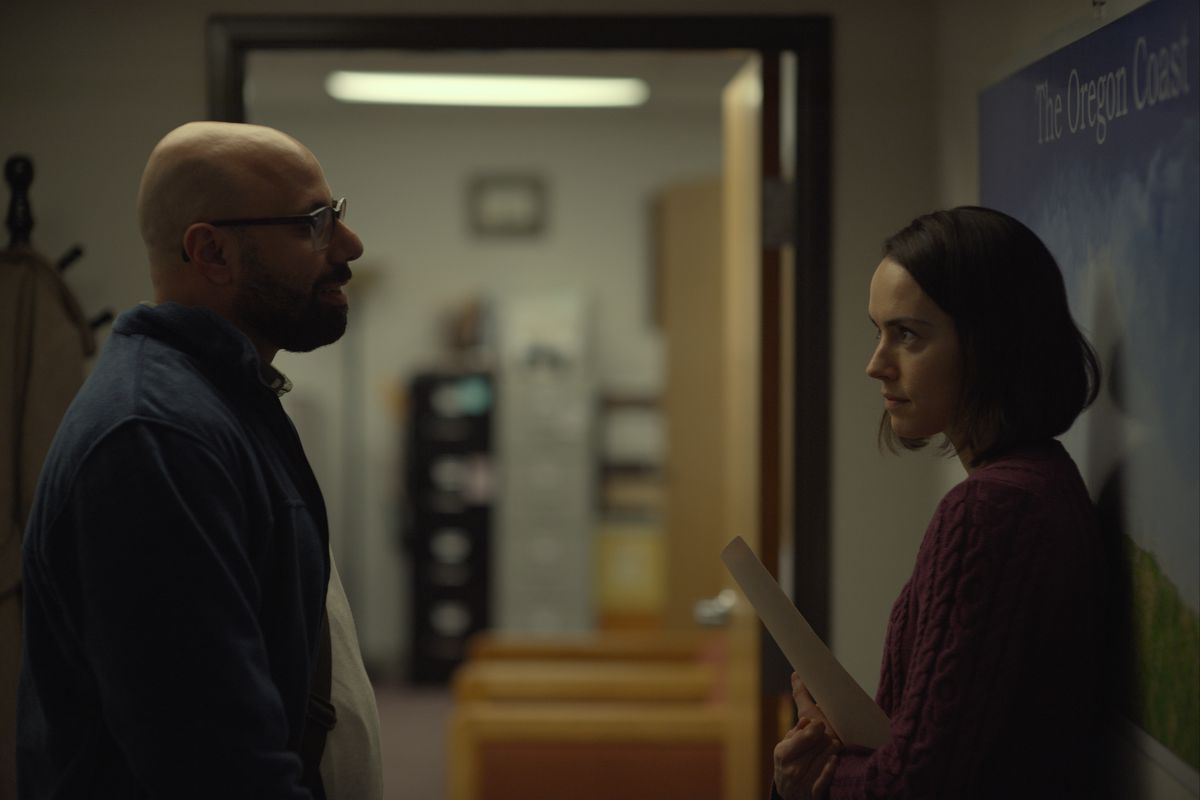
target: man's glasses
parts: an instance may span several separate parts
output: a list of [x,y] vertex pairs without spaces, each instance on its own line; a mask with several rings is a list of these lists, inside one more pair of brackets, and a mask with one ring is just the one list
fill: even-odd
[[273,225],[309,225],[313,251],[319,251],[328,247],[331,241],[336,221],[345,219],[347,212],[347,200],[343,197],[330,206],[319,208],[307,214],[279,217],[232,219],[216,220],[208,223],[216,227],[268,226]]

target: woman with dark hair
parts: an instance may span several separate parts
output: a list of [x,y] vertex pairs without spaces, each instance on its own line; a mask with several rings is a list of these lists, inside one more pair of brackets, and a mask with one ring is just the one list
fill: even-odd
[[870,798],[1094,798],[1104,794],[1110,700],[1120,689],[1104,644],[1111,590],[1112,549],[1102,542],[1091,499],[1074,462],[1055,438],[1096,398],[1100,381],[1099,361],[1072,319],[1060,270],[1044,244],[1023,223],[992,209],[963,207],[924,215],[884,242],[884,256],[871,281],[868,311],[879,337],[865,372],[879,382],[884,408],[880,446],[916,449],[942,434],[942,448],[957,455],[968,476],[944,497],[926,531],[913,572],[891,612],[877,701],[891,719],[891,741],[877,750],[843,747],[803,685],[792,675],[799,721],[775,748],[775,794],[787,800]]

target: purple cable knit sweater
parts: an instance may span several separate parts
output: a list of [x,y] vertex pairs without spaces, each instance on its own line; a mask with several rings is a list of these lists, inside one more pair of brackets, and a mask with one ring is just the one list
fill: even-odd
[[1106,555],[1089,496],[1075,464],[1057,441],[1017,450],[974,471],[941,501],[922,542],[912,576],[895,603],[890,618],[877,701],[892,720],[892,741],[876,751],[849,749],[841,754],[828,800],[935,798],[942,800],[974,798],[1093,798],[1098,790],[1107,702],[1103,647]]

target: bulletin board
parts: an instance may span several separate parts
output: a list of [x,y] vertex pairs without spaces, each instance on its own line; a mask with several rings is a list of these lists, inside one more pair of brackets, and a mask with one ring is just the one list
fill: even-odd
[[1200,764],[1200,285],[1200,81],[1197,69],[1198,4],[1193,0],[1156,0],[1029,66],[982,92],[980,99],[981,203],[1016,216],[1043,238],[1063,270],[1073,314],[1101,356],[1106,376],[1100,398],[1064,438],[1105,518],[1120,526],[1131,568],[1138,701],[1130,712],[1153,756],[1193,787]]

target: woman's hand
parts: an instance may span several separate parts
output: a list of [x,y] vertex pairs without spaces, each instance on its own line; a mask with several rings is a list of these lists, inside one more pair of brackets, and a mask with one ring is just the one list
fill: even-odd
[[824,722],[801,718],[776,746],[774,750],[774,781],[776,790],[784,800],[813,800],[824,796],[831,781],[836,763],[836,754],[840,746],[828,733]]
[[810,800],[823,797],[831,783],[836,763],[836,754],[842,746],[834,731],[797,675],[793,673],[791,677],[793,698],[795,702],[799,719],[774,749],[774,779],[776,790],[784,800]]
[[801,719],[805,718],[824,723],[826,730],[836,739],[837,733],[816,703],[814,699],[800,679],[796,672],[792,672],[791,677],[792,696],[797,710],[797,717]]

